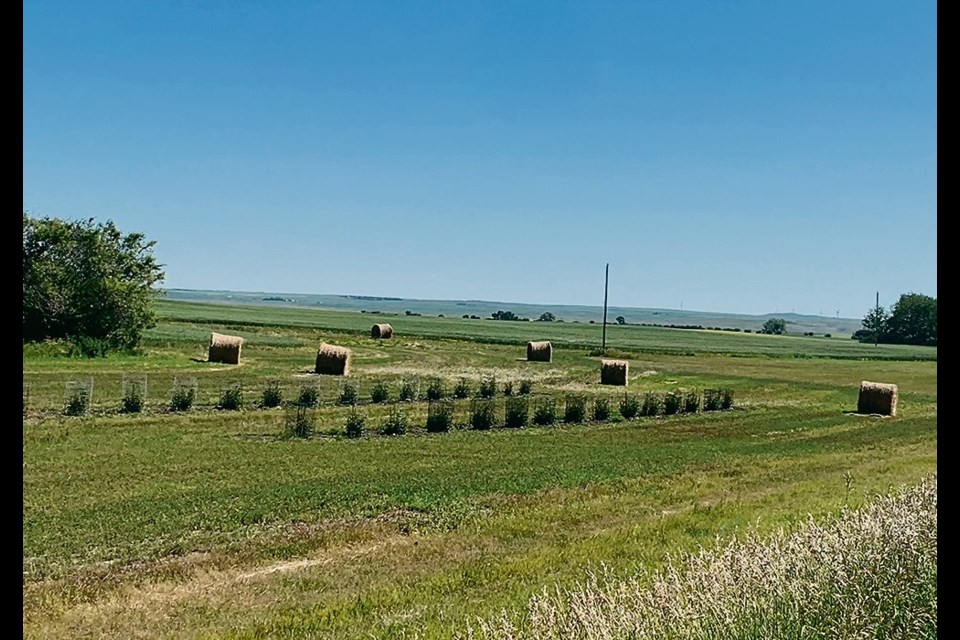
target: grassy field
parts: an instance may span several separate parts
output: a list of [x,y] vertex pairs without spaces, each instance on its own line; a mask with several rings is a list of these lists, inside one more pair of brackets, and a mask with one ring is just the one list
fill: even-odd
[[[629,326],[608,328],[608,351],[630,361],[630,395],[727,387],[736,398],[731,410],[622,420],[615,409],[624,391],[597,385],[599,327],[581,324],[518,323],[420,317],[391,318],[396,339],[378,342],[366,336],[375,317],[357,313],[164,302],[160,326],[150,331],[142,353],[91,360],[64,357],[60,346],[24,346],[23,493],[23,629],[25,637],[284,638],[449,637],[471,620],[522,607],[546,585],[575,583],[602,561],[613,573],[657,568],[672,554],[754,527],[763,532],[862,503],[868,494],[915,481],[937,470],[936,348],[860,345],[847,338],[773,336]],[[474,385],[489,375],[503,382],[533,381],[532,401],[574,393],[611,400],[612,420],[574,425],[427,434],[425,401],[402,404],[411,428],[404,436],[384,437],[376,432],[397,403],[370,405],[372,384],[386,381],[395,399],[402,380],[441,378],[449,391],[461,376]],[[336,405],[339,380],[310,374],[320,341],[350,346],[368,434],[356,440],[342,436],[350,408]],[[292,399],[304,384],[321,384],[314,438],[284,438],[288,410],[256,406],[270,381]],[[861,379],[899,384],[900,402],[896,419],[853,415]],[[240,366],[206,363],[205,346],[211,330],[246,337]],[[147,378],[146,410],[136,415],[120,413],[123,380]],[[93,380],[89,414],[64,417],[68,383]],[[195,378],[199,395],[191,412],[168,410],[176,379]],[[555,346],[553,363],[526,363],[524,345],[530,339],[551,339]],[[245,390],[243,411],[215,410],[223,388],[237,382]],[[455,422],[465,424],[470,401],[459,402]]]

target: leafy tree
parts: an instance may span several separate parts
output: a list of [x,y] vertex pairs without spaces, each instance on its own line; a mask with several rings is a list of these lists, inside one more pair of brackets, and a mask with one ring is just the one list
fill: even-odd
[[626,324],[626,320],[624,316],[621,315],[616,318],[616,323],[620,325],[622,325]]
[[890,316],[887,322],[887,341],[898,344],[929,345],[937,345],[937,300],[929,296],[910,292],[901,295],[898,301],[892,306]]
[[499,310],[491,314],[491,318],[495,320],[518,321],[528,320],[516,315],[513,311],[505,311]]
[[152,254],[155,243],[139,233],[124,234],[111,222],[95,223],[93,219],[70,221],[50,217],[33,218],[23,212],[23,340],[28,341],[65,338],[72,341],[90,354],[108,349],[130,349],[139,345],[143,331],[156,323],[152,304],[161,293],[155,286],[164,279],[164,273]]
[[762,333],[769,334],[780,335],[786,333],[786,321],[781,318],[769,318],[764,324],[761,330]]
[[538,319],[538,321],[545,322],[552,322],[556,320],[556,318],[554,314],[550,312],[544,312]]
[[878,306],[871,309],[862,320],[862,329],[857,331],[854,336],[860,343],[879,342],[887,343],[889,316],[883,307]]

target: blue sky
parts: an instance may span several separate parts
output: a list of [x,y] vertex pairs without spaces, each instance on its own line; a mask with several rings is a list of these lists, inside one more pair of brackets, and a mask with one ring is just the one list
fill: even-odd
[[610,262],[610,302],[617,305],[745,313],[788,312],[862,317],[879,291],[883,306],[909,291],[937,296],[936,4],[930,1],[810,2],[525,1],[445,2],[23,1],[23,209],[36,216],[111,219],[124,231],[141,231],[155,242],[168,287],[602,305],[604,264]]

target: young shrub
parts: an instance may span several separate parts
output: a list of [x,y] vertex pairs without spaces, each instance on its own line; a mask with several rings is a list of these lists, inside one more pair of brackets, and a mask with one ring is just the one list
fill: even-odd
[[407,419],[403,410],[399,407],[395,407],[383,422],[381,429],[381,433],[386,436],[402,435],[406,433],[407,427]]
[[610,412],[611,414],[609,399],[605,398],[596,398],[593,404],[592,417],[593,421],[600,422],[606,422],[610,417]]
[[175,412],[187,411],[191,409],[195,401],[198,387],[196,379],[183,380],[179,379],[175,379],[171,402],[171,410]]
[[452,402],[448,400],[437,400],[429,402],[426,424],[426,430],[430,433],[438,433],[450,431],[453,425],[453,417],[454,407]]
[[413,402],[417,400],[419,383],[417,379],[414,378],[404,379],[401,385],[400,391],[397,398],[402,402]]
[[584,422],[586,415],[586,400],[584,396],[579,394],[567,394],[565,397],[564,422],[570,424],[578,424]]
[[241,383],[230,383],[222,389],[219,401],[216,408],[222,410],[241,410],[243,405],[243,393]]
[[720,389],[705,389],[703,393],[703,411],[715,411],[720,410],[722,403],[722,395]]
[[483,398],[492,398],[496,395],[497,387],[495,376],[491,375],[492,376],[486,376],[481,379],[478,390],[478,397]]
[[464,377],[460,377],[453,391],[453,396],[460,399],[469,398],[471,391],[470,384],[468,379]]
[[280,406],[282,402],[282,391],[278,381],[272,381],[268,382],[262,393],[261,406],[267,408],[272,408]]
[[76,387],[70,394],[65,405],[64,414],[68,416],[79,416],[84,415],[89,411],[90,397],[88,389],[84,387]]
[[503,388],[503,394],[505,397],[509,397],[513,396],[514,392],[513,384],[512,380],[504,383]]
[[635,418],[640,413],[641,405],[640,401],[636,396],[630,395],[625,393],[619,403],[619,412],[623,418],[629,420]]
[[358,382],[344,378],[341,383],[339,396],[338,397],[338,404],[343,405],[354,405],[358,402],[359,395]]
[[426,392],[427,401],[437,401],[443,399],[446,395],[445,385],[443,379],[438,377],[434,377],[429,380]]
[[536,404],[533,417],[533,422],[538,425],[543,426],[554,425],[557,419],[557,412],[555,398],[548,396],[540,398]]
[[295,403],[287,407],[285,424],[285,433],[287,437],[292,437],[304,439],[311,438],[315,430],[315,412],[313,408]]
[[725,410],[730,409],[733,405],[733,390],[729,388],[724,388],[720,390],[721,399],[720,400],[720,409]]
[[529,410],[528,401],[528,397],[508,397],[505,402],[505,409],[504,426],[508,428],[522,428],[527,426]]
[[296,404],[300,406],[312,408],[318,406],[320,395],[319,387],[317,384],[310,382],[301,382]]
[[359,438],[364,434],[365,428],[365,418],[363,414],[357,411],[355,406],[351,408],[351,409],[347,417],[345,428],[345,435],[349,438]]
[[470,427],[476,430],[487,430],[493,427],[495,420],[495,402],[491,399],[486,399],[476,398],[471,403],[471,408]]
[[682,411],[685,413],[695,413],[700,411],[701,403],[701,397],[699,391],[695,390],[689,390],[684,392],[683,399],[683,404]]
[[529,379],[524,379],[519,382],[518,391],[518,395],[528,395],[532,392],[533,381]]
[[387,402],[389,399],[389,387],[385,381],[381,380],[375,383],[371,390],[371,403],[378,404]]
[[670,391],[664,395],[663,412],[666,415],[673,415],[680,412],[683,398],[681,393],[676,391]]
[[146,376],[132,377],[124,376],[122,385],[123,395],[121,405],[121,412],[126,413],[139,413],[143,410],[146,400],[146,393],[147,383]]
[[640,413],[644,416],[655,416],[662,413],[663,405],[663,399],[661,395],[653,392],[649,392],[644,395],[644,398]]

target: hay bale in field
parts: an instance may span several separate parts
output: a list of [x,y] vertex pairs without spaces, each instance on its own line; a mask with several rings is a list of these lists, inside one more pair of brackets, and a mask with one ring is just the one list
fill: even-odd
[[389,324],[373,324],[371,331],[371,337],[375,339],[387,339],[392,338],[393,332],[393,327]]
[[860,386],[857,413],[866,414],[875,414],[895,416],[898,397],[898,385],[862,381]]
[[548,341],[532,341],[527,343],[527,361],[544,362],[552,362],[552,344]]
[[317,353],[315,372],[319,374],[349,376],[349,371],[351,354],[348,348],[322,343]]
[[238,364],[243,342],[243,337],[226,335],[212,332],[208,352],[208,361],[230,364]]
[[627,361],[615,360],[601,360],[601,384],[620,386],[626,386],[628,381],[628,374],[629,364]]

